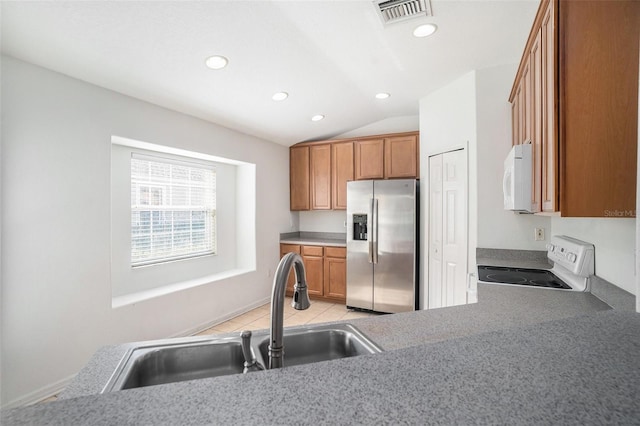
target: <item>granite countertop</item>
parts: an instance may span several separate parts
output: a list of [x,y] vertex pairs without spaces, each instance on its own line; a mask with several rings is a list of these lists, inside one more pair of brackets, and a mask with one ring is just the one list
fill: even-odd
[[295,237],[291,238],[280,239],[280,243],[291,244],[306,245],[330,246],[335,247],[346,247],[346,240],[323,238],[313,238],[305,237],[307,238],[299,237]]
[[64,394],[67,399],[2,412],[2,424],[356,424],[378,423],[443,424],[495,423],[526,424],[576,424],[637,423],[640,418],[640,358],[640,314],[613,310],[591,294],[478,284],[478,304],[361,319],[350,321],[386,350],[382,353],[243,375],[227,376],[96,395],[129,345],[103,348]]
[[315,245],[337,247],[346,247],[346,234],[338,233],[314,232],[294,232],[288,233],[280,234],[280,243],[302,245]]

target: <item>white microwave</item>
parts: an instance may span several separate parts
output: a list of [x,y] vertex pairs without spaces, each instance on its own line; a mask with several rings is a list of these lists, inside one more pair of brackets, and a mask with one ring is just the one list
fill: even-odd
[[532,147],[530,143],[513,146],[504,163],[503,187],[504,201],[504,209],[520,212],[531,212],[532,208],[531,200],[532,196]]

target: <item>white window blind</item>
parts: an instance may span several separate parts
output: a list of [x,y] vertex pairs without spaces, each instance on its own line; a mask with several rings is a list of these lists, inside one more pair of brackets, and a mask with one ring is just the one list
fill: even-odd
[[216,254],[216,170],[212,164],[208,164],[132,153],[131,162],[131,266],[140,266],[212,254]]

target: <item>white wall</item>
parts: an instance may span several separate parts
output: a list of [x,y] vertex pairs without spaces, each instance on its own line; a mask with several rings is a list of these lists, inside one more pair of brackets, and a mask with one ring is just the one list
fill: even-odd
[[313,211],[299,212],[299,230],[309,232],[321,232],[342,233],[346,233],[346,228],[343,223],[346,219],[346,210],[336,210],[334,211]]
[[[478,193],[477,216],[478,224],[477,231],[478,247],[487,248],[503,248],[529,250],[544,250],[549,237],[551,224],[549,217],[519,214],[504,210],[502,190],[503,163],[512,146],[511,137],[511,104],[507,101],[517,69],[517,64],[492,67],[476,71],[477,153],[477,183]],[[534,228],[545,228],[545,241],[534,241]]]
[[[2,405],[9,406],[31,401],[56,390],[81,368],[98,347],[115,343],[180,335],[250,308],[269,299],[272,272],[277,265],[279,233],[289,230],[292,222],[288,201],[288,152],[287,148],[159,107],[3,56],[2,61],[2,327]],[[256,164],[256,223],[246,225],[256,229],[257,271],[116,309],[111,308],[110,264],[110,154],[112,134]]]
[[468,146],[468,159],[469,163],[468,174],[469,183],[468,196],[469,221],[468,226],[469,243],[468,262],[469,268],[475,267],[475,258],[477,226],[476,221],[477,199],[476,138],[476,79],[475,72],[472,71],[423,98],[420,101],[420,175],[422,183],[421,207],[421,221],[420,225],[421,233],[420,304],[421,308],[428,306],[426,289],[428,273],[428,243],[429,239],[428,218],[428,156]]
[[415,131],[419,129],[419,115],[413,115],[411,116],[404,116],[390,117],[344,133],[335,137],[337,139],[358,137],[382,134]]

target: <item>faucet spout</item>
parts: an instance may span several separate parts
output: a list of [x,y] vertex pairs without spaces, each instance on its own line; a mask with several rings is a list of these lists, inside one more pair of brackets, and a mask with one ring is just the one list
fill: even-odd
[[283,331],[284,301],[287,282],[291,268],[294,267],[296,278],[292,306],[296,310],[306,310],[310,305],[307,289],[305,269],[301,256],[296,253],[287,253],[281,260],[277,268],[273,283],[271,303],[271,317],[270,342],[268,350],[269,360],[269,369],[283,367]]

